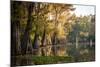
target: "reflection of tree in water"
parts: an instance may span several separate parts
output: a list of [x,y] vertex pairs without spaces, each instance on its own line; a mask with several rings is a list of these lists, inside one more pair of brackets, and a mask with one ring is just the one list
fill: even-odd
[[67,48],[68,55],[73,57],[75,62],[89,61],[94,61],[95,59],[95,50],[94,46],[90,47],[91,46],[85,46],[87,47],[81,46],[80,48],[76,49],[75,46],[70,46],[68,50]]

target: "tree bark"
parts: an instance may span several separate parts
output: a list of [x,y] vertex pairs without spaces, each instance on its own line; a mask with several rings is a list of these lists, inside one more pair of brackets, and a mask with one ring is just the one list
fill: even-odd
[[19,21],[15,21],[17,22],[11,22],[11,65],[16,65],[16,60],[15,56],[19,55],[21,53],[20,42],[20,34],[19,36],[20,33],[19,28],[20,24]]
[[21,40],[21,45],[22,51],[21,49],[22,55],[26,54],[27,45],[28,45],[30,38],[30,32],[32,28],[32,20],[31,22],[32,18],[32,14],[34,5],[34,3],[30,3],[26,6],[28,6],[28,18],[26,27],[25,31]]
[[[41,45],[42,47],[47,45],[46,40],[46,30],[44,28],[44,30],[41,43],[43,43]],[[42,56],[46,56],[46,48],[42,48],[41,51]]]
[[35,33],[34,40],[32,44],[33,44],[33,51],[32,51],[34,55],[39,55],[39,47],[40,43],[39,36],[36,31]]
[[20,24],[19,21],[15,21],[17,22],[12,22],[11,25],[11,35],[12,33],[11,38],[11,47],[12,51],[11,49],[12,53],[11,51],[12,56],[16,56],[16,55],[20,54],[20,49],[21,51],[20,44],[20,33],[19,28]]

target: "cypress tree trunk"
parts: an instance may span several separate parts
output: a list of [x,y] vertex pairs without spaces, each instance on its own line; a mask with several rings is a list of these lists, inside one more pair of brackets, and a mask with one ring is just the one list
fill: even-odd
[[[56,45],[56,33],[54,32],[52,39],[52,45]],[[56,50],[57,50],[55,46],[52,47],[52,52],[55,57],[56,54]]]
[[27,8],[28,12],[28,18],[26,27],[25,31],[21,40],[21,45],[22,51],[21,49],[22,55],[26,54],[27,45],[28,45],[30,38],[30,31],[32,28],[32,20],[31,22],[32,18],[32,14],[34,5],[34,3],[28,3],[27,7],[28,5],[28,10]]
[[39,53],[39,47],[40,43],[39,36],[35,31],[35,34],[33,44],[33,51],[32,51],[34,55],[38,55]]
[[[42,47],[46,46],[47,45],[46,42],[46,30],[44,28],[44,30],[41,43],[42,43]],[[46,48],[47,47],[41,49],[42,56],[46,56]]]
[[[12,53],[11,51],[11,56],[15,56],[21,52],[19,52],[20,50],[20,20],[18,18],[20,17],[18,16],[17,15],[19,11],[17,12],[15,11],[18,10],[18,6],[16,6],[21,4],[21,2],[17,2],[17,3],[13,1],[12,3],[11,1],[11,47],[12,51],[11,49]],[[12,19],[15,18],[17,19]],[[15,10],[15,9],[16,9],[17,10]]]
[[[24,56],[24,55],[27,55],[27,49],[29,45],[32,45],[32,44],[30,44],[30,32],[32,30],[32,12],[33,12],[34,3],[26,3],[26,5],[25,6],[27,7],[27,11],[28,11],[28,20],[27,20],[27,24],[23,35],[22,35],[22,39],[21,39],[21,53],[22,53],[22,55]],[[24,58],[21,60],[21,65],[27,65],[28,63],[26,63],[30,61],[31,62],[31,60],[29,60],[29,58]],[[32,49],[31,50],[32,50]],[[31,51],[32,52],[32,51]]]
[[20,44],[20,37],[19,32],[20,34],[19,28],[20,24],[19,21],[15,21],[17,22],[11,22],[11,35],[12,33],[11,38],[11,62],[12,64],[10,65],[15,65],[16,64],[16,60],[15,56],[19,55],[21,51]]

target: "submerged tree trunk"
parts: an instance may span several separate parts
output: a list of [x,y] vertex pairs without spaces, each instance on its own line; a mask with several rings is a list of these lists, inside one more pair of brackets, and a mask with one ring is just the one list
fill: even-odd
[[[58,44],[56,42],[56,32],[54,32],[52,39],[52,45],[54,45]],[[52,53],[55,57],[57,49],[55,48],[57,47],[53,46],[52,49]]]
[[[43,47],[47,45],[46,42],[46,30],[44,28],[44,30],[41,43],[41,47]],[[41,51],[42,56],[46,56],[46,47],[44,48],[42,48]]]
[[44,28],[44,30],[41,43],[42,43],[42,46],[46,45],[46,30]]
[[[34,3],[30,3],[30,2],[29,3],[26,3],[26,5],[25,6],[27,7],[28,16],[27,17],[29,18],[27,19],[27,24],[26,24],[26,27],[21,39],[21,52],[23,56],[27,55],[27,49],[28,47],[30,48],[29,50],[31,50],[31,51],[28,52],[28,55],[29,53],[32,53],[32,48],[30,48],[30,47],[33,47],[29,45],[33,45],[30,43],[31,41],[30,41],[30,32],[32,30],[32,19],[34,19],[32,18],[32,12],[33,12]],[[21,65],[27,65],[28,63],[27,62],[30,61],[30,63],[33,61],[24,58],[21,60]],[[29,46],[30,46],[30,47]]]
[[[16,2],[11,2],[11,56],[16,56],[16,55],[20,54],[20,50],[22,49],[20,48],[20,20],[19,20],[19,16],[16,15],[19,13],[19,11],[18,12],[16,10],[18,10],[18,6],[16,6],[21,4],[21,2],[16,3]],[[15,10],[15,9],[17,9]]]
[[32,44],[33,44],[33,51],[32,51],[34,55],[39,55],[39,48],[40,44],[39,35],[35,32],[34,40]]
[[19,21],[15,21],[17,22],[11,22],[11,35],[12,33],[11,38],[11,62],[12,64],[10,65],[15,65],[16,63],[16,58],[13,58],[18,55],[19,55],[21,51],[20,44],[20,34],[19,36],[20,33],[19,28],[20,24]]
[[11,48],[12,49],[11,52],[12,50],[11,54],[16,56],[16,55],[20,54],[20,34],[19,27],[20,23],[18,22],[12,22],[11,25],[12,26],[11,29],[11,34],[12,32],[11,39],[11,45],[12,43]]
[[[58,11],[56,6],[54,6],[55,10],[55,24],[54,22],[55,28],[52,39],[52,45],[57,45],[56,41],[57,37],[56,34],[57,32],[56,31],[58,24],[58,19],[59,9]],[[52,52],[55,57],[56,53],[57,50],[55,46],[53,47],[52,48]]]
[[30,32],[32,28],[32,20],[31,22],[32,18],[32,14],[34,5],[34,3],[30,3],[26,6],[28,6],[28,18],[26,28],[24,33],[22,37],[21,44],[22,51],[21,49],[22,55],[26,54],[27,45],[28,45],[30,38]]
[[39,41],[39,36],[36,32],[35,34],[33,44],[33,48],[35,49],[39,48],[39,44],[38,39]]

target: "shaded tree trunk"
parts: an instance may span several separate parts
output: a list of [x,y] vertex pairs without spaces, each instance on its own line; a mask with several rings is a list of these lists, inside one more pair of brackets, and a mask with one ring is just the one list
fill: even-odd
[[42,46],[46,45],[46,30],[44,28],[44,30],[41,43],[42,43]]
[[39,36],[36,32],[35,34],[33,44],[33,48],[35,49],[39,48],[39,42],[38,39],[39,41]]
[[[36,29],[34,39],[32,45],[33,43],[33,54],[35,55],[39,55],[40,53],[40,49],[39,51],[40,47],[40,43],[39,34],[37,31],[39,26],[36,24]],[[40,7],[40,3],[35,3],[35,12],[37,16],[36,18],[38,22],[39,17]]]
[[[46,42],[46,30],[44,28],[44,30],[41,43],[42,43],[41,46],[43,47],[47,45]],[[46,56],[46,48],[42,48],[41,51],[42,56]]]
[[11,62],[12,64],[10,65],[15,65],[16,63],[16,58],[14,58],[14,56],[19,55],[21,51],[20,44],[20,34],[19,36],[20,33],[19,28],[20,24],[19,21],[15,21],[17,22],[11,22],[11,35],[12,33],[11,38]]
[[[25,3],[28,5],[24,5],[27,7],[28,14],[28,18],[26,27],[21,39],[21,51],[22,55],[26,55],[27,54],[27,50],[28,46],[30,49],[31,50],[32,50],[31,47],[32,46],[29,47],[29,45],[31,45],[33,44],[30,44],[30,32],[32,29],[32,15],[34,4],[35,3],[27,3],[29,4]],[[30,61],[31,63],[31,60],[25,59],[25,58],[21,60],[21,64],[23,65],[27,65],[27,61]],[[33,51],[31,51],[29,51],[31,52]]]
[[32,44],[33,44],[33,51],[32,51],[34,55],[38,55],[39,53],[39,46],[40,44],[39,35],[35,32],[34,40]]
[[22,55],[26,54],[27,45],[28,45],[30,38],[30,32],[32,28],[32,20],[31,22],[32,18],[32,14],[34,5],[34,3],[30,3],[26,6],[28,6],[28,18],[26,28],[21,40],[21,45],[22,51],[21,49]]
[[[17,7],[19,6],[16,6],[21,4],[21,2],[17,2],[17,3],[13,1],[12,3],[11,1],[11,17],[12,15],[11,22],[11,56],[15,56],[19,54],[20,52],[19,51],[21,50],[20,45],[20,20],[18,20],[19,17],[17,16],[15,16],[19,13],[14,10],[19,8]],[[15,20],[13,18],[13,17],[17,19]]]
[[[56,32],[54,32],[52,39],[52,45],[56,45],[57,44],[56,41]],[[53,47],[52,48],[52,52],[55,57],[56,53],[57,50],[55,46]]]
[[[54,31],[52,38],[52,45],[56,45],[56,30],[55,30]],[[55,24],[54,22],[55,28],[56,29],[57,25],[58,25],[58,21],[57,20],[58,15],[57,12],[58,14],[56,7],[55,8],[55,18],[56,16],[55,20]],[[52,47],[52,52],[55,57],[56,54],[56,47]]]
[[19,28],[19,22],[12,22],[11,25],[12,26],[11,29],[11,34],[12,32],[11,39],[11,45],[12,43],[11,48],[12,49],[11,52],[12,50],[11,54],[14,55],[18,55],[20,52],[19,53],[20,49],[20,37],[19,33],[20,35]]
[[[56,28],[58,25],[58,15],[59,11],[58,11],[56,6],[54,6],[55,10],[55,24],[54,22],[55,28],[52,39],[52,45],[57,45],[56,40],[57,39],[56,36],[57,38],[56,33]],[[56,51],[57,51],[56,47],[52,47],[52,52],[54,56],[56,55]]]

